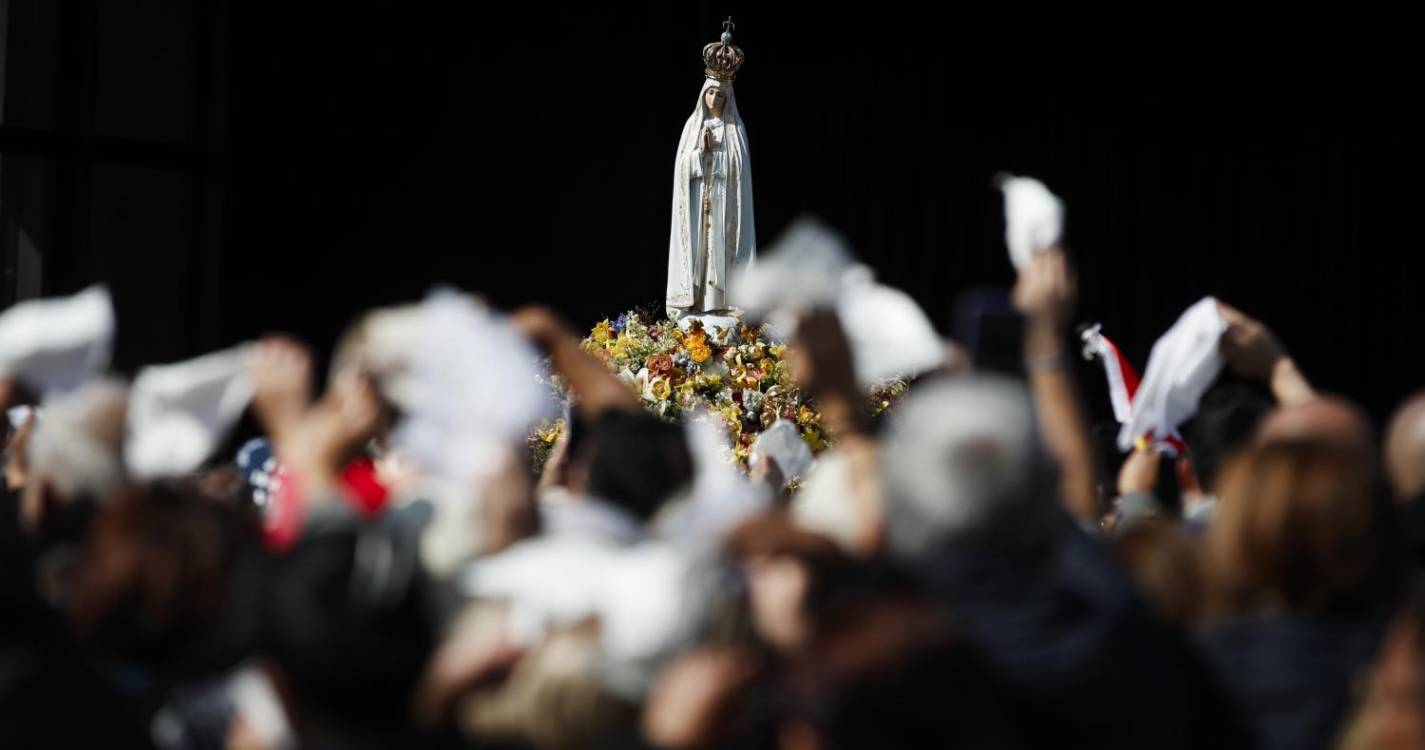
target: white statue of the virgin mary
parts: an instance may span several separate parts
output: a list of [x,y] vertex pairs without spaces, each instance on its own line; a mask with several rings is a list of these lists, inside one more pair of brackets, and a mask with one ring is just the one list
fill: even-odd
[[733,94],[732,81],[742,61],[742,51],[731,44],[730,20],[720,40],[704,47],[706,79],[694,111],[683,128],[675,161],[666,305],[670,317],[732,309],[738,300],[732,282],[755,261],[755,242],[750,167],[745,131]]

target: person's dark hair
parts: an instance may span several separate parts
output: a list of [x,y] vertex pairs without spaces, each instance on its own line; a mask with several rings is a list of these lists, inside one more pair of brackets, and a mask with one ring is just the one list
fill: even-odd
[[790,728],[813,731],[822,747],[834,750],[935,746],[981,749],[1020,747],[1013,725],[1024,718],[1011,708],[981,656],[946,614],[910,596],[900,594],[863,600],[828,616],[807,650],[789,668],[786,680],[786,714]]
[[257,615],[246,592],[249,569],[262,566],[253,559],[259,533],[252,517],[232,505],[205,498],[192,486],[173,481],[128,487],[102,506],[90,529],[70,608],[79,631],[116,655],[181,673],[201,673],[225,668],[251,646]]
[[[433,608],[438,593],[415,561],[422,520],[403,518],[399,512],[362,526],[308,533],[277,561],[271,583],[263,634],[266,650],[284,670],[296,702],[311,716],[345,718],[371,730],[393,731],[404,724],[412,690],[433,649],[436,637]],[[372,565],[372,560],[385,559],[385,564]]]
[[1187,445],[1192,464],[1200,486],[1207,492],[1212,492],[1219,469],[1233,453],[1249,443],[1259,423],[1275,406],[1270,394],[1254,383],[1226,375],[1221,377],[1204,393],[1195,416],[1181,427],[1181,432]]
[[589,428],[590,432],[580,449],[590,452],[588,492],[616,504],[642,519],[650,518],[668,497],[693,480],[692,461],[682,426],[660,421],[651,415],[612,409],[601,414]]

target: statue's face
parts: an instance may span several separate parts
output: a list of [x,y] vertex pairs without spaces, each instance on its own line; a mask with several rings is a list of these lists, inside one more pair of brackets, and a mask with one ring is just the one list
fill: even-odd
[[719,88],[714,87],[706,90],[704,97],[706,107],[710,114],[714,116],[721,116],[726,100],[726,94]]

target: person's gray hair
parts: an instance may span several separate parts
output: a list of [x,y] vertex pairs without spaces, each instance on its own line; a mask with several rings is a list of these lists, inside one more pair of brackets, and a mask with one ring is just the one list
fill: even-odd
[[1046,544],[1058,513],[1055,502],[1057,473],[1042,448],[1032,405],[1023,385],[1008,378],[978,375],[919,385],[899,410],[896,423],[885,441],[886,533],[890,552],[899,557],[917,557],[949,542],[1030,549]]
[[123,429],[128,390],[123,382],[111,379],[92,381],[71,393],[46,398],[40,417],[28,442],[26,456],[32,479],[47,482],[61,501],[70,502],[83,498],[103,500],[120,488],[125,479],[122,457]]

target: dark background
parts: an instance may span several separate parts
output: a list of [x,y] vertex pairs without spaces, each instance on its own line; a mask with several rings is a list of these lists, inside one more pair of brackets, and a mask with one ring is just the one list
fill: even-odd
[[144,0],[0,0],[5,48],[0,138],[1,302],[108,281],[119,303],[121,367],[184,357],[275,329],[294,332],[324,349],[361,309],[416,298],[438,281],[485,293],[502,305],[550,302],[582,327],[637,305],[660,305],[665,278],[673,149],[702,81],[700,50],[730,12],[748,59],[734,89],[750,136],[759,245],[766,247],[795,215],[813,212],[844,232],[884,281],[908,290],[947,334],[957,291],[1012,282],[993,174],[1002,170],[1038,176],[1069,203],[1068,239],[1080,269],[1083,318],[1099,321],[1141,368],[1154,338],[1200,295],[1216,294],[1271,324],[1318,385],[1352,395],[1381,417],[1422,378],[1418,86],[1404,24],[1378,17],[1371,28],[1299,16],[1250,24],[1235,16],[1150,18],[1085,11],[1063,19],[1020,8],[1002,17],[960,10],[933,16],[913,7],[654,2],[638,6],[384,2],[352,3]]

